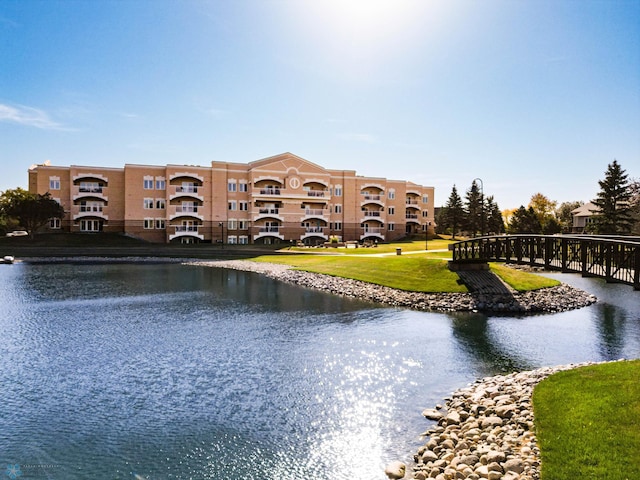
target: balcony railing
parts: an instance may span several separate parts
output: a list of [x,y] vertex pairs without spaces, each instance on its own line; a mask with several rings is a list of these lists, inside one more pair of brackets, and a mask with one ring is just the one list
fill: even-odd
[[199,229],[199,226],[195,225],[191,226],[192,225],[178,225],[180,226],[175,226],[175,232],[178,233],[193,233],[197,234]]
[[381,201],[382,197],[381,195],[375,194],[365,194],[363,193],[364,200],[370,200],[377,201]]
[[305,215],[308,216],[324,216],[326,213],[326,211],[322,209],[305,209]]
[[103,193],[103,188],[102,186],[88,187],[84,186],[80,186],[77,190],[81,193]]
[[280,188],[263,188],[265,189],[260,189],[260,195],[279,195],[282,193],[281,192]]
[[380,227],[367,227],[369,228],[364,228],[364,233],[367,234],[382,234],[384,231],[384,229]]
[[197,213],[198,211],[198,206],[176,206],[176,213]]
[[305,229],[305,233],[322,233],[325,231],[325,227],[321,227],[318,226],[314,227],[306,227]]
[[198,190],[199,186],[177,186],[176,189],[176,193],[198,193]]
[[324,197],[326,192],[323,190],[307,190],[307,196],[312,197]]
[[417,205],[418,203],[418,201],[414,199],[411,199],[407,198],[406,201],[406,205]]
[[276,215],[279,213],[279,209],[277,208],[262,208],[258,210],[258,213],[261,215],[267,215],[271,214]]
[[405,217],[407,219],[418,219],[418,215],[416,214],[406,214]]
[[381,212],[379,211],[374,211],[364,210],[363,213],[365,217],[379,217],[381,216]]
[[279,231],[280,226],[267,226],[265,227],[260,227],[259,230],[260,233],[278,233]]

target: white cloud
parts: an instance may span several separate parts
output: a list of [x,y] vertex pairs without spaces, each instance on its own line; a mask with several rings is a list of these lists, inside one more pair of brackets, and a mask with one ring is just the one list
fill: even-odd
[[0,104],[0,122],[6,122],[48,130],[70,130],[59,123],[51,119],[49,115],[45,111],[38,109],[22,105],[11,106],[6,104]]

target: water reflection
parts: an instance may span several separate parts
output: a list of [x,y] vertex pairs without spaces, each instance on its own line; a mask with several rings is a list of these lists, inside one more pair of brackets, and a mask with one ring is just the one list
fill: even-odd
[[460,348],[476,366],[478,370],[488,375],[496,371],[509,372],[520,370],[528,370],[533,367],[532,363],[512,350],[501,344],[501,340],[490,326],[489,317],[479,313],[451,315],[451,321],[453,337],[458,343]]
[[600,343],[599,347],[601,356],[605,359],[609,360],[613,360],[621,358],[624,344],[624,337],[626,328],[627,318],[625,311],[607,303],[595,305],[592,317],[599,334]]

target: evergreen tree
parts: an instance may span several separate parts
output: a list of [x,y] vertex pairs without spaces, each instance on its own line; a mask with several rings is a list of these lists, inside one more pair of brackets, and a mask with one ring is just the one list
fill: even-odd
[[493,196],[489,196],[486,200],[485,205],[486,227],[486,232],[489,234],[500,234],[505,233],[505,227],[503,217],[498,205],[495,201]]
[[512,215],[509,227],[509,234],[539,234],[542,232],[542,228],[535,212],[531,206],[528,210],[523,205]]
[[455,239],[455,235],[463,225],[465,217],[465,212],[462,200],[458,193],[455,185],[453,185],[451,193],[442,211],[441,221],[443,222],[443,227],[451,233],[453,239]]
[[613,163],[609,164],[605,174],[604,180],[599,180],[600,191],[592,202],[597,208],[594,212],[592,228],[595,234],[625,234],[631,231],[632,223],[630,202],[631,194],[628,182],[628,176],[615,159]]
[[482,195],[475,180],[473,180],[471,187],[466,194],[466,202],[465,206],[466,210],[466,216],[465,229],[469,232],[471,236],[476,236],[478,232],[483,235],[484,219],[484,208]]

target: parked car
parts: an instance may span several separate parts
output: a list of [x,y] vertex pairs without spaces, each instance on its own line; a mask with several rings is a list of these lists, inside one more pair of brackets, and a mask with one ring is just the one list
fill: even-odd
[[28,236],[28,232],[26,231],[14,231],[6,234],[7,237]]

